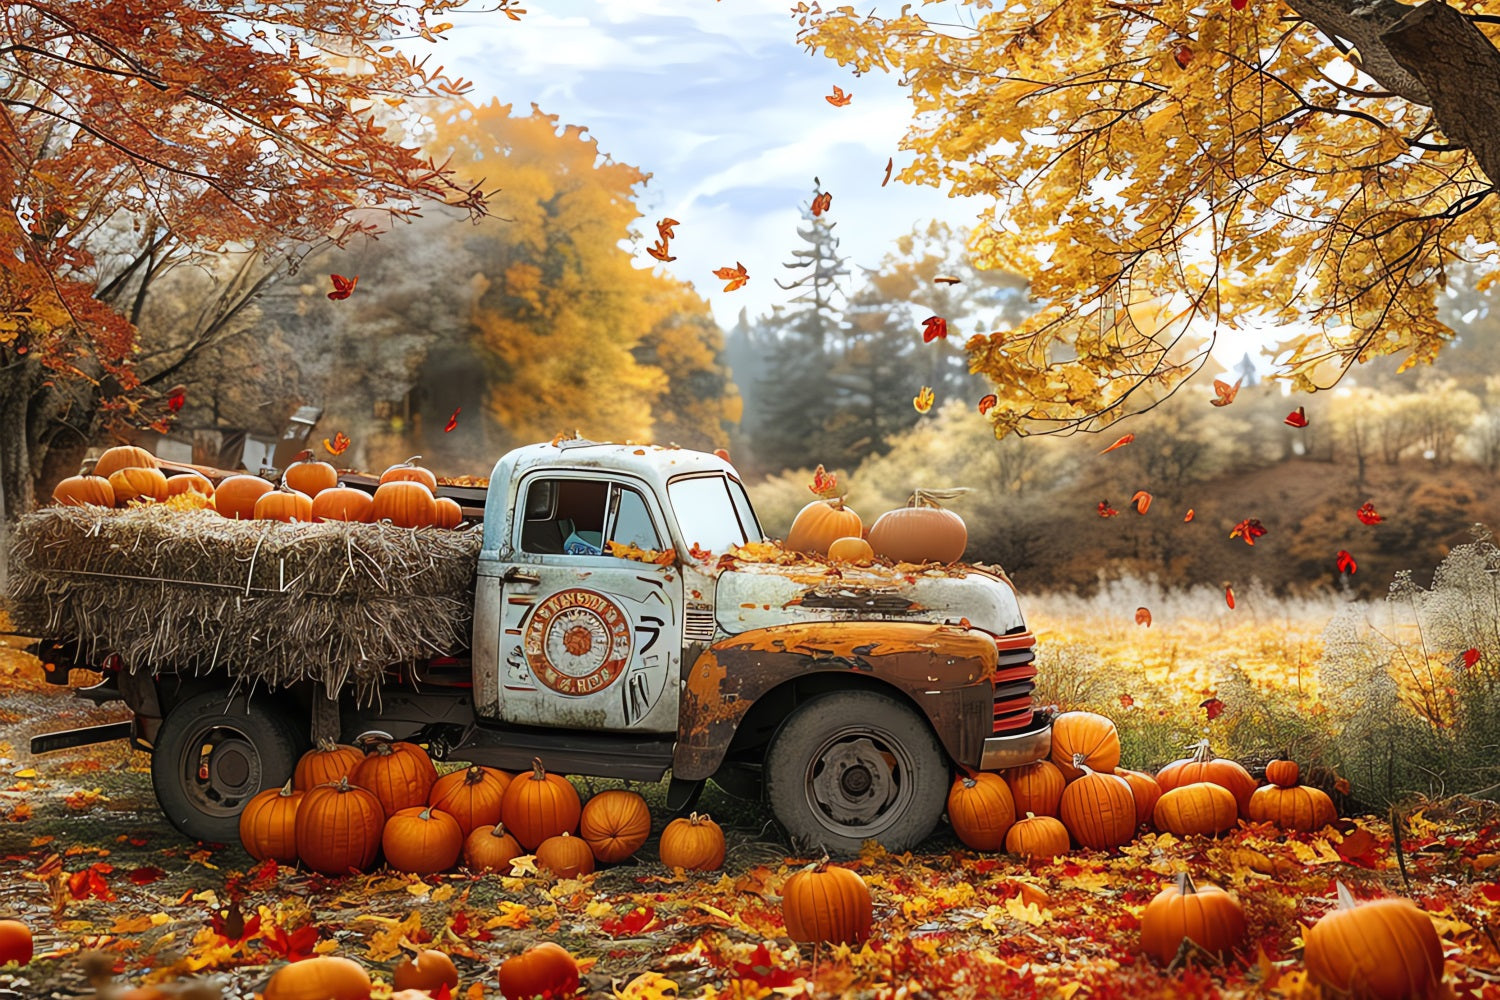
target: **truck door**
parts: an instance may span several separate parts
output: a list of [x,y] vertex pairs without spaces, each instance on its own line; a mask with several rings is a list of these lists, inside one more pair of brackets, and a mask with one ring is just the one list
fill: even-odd
[[668,549],[666,522],[651,490],[627,478],[543,470],[522,481],[518,495],[514,567],[506,572],[502,586],[500,656],[500,719],[518,724],[669,733],[677,727],[677,690],[682,644],[681,626],[682,582],[677,567],[610,555],[610,542],[646,551]]

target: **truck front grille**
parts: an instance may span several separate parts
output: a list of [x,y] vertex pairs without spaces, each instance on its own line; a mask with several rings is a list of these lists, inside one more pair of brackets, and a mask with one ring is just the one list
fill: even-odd
[[1032,721],[1032,695],[1037,671],[1034,662],[1035,636],[1029,631],[996,637],[998,660],[994,681],[993,732],[997,734],[1024,727]]
[[712,642],[715,636],[716,630],[715,614],[712,609],[700,609],[690,608],[685,611],[684,620],[684,637],[686,642]]

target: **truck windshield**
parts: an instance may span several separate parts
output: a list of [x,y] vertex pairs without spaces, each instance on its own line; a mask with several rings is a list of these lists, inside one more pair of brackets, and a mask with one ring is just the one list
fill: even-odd
[[720,553],[751,540],[760,540],[762,536],[749,502],[740,484],[720,475],[709,475],[677,479],[668,484],[667,491],[681,530],[683,542],[689,546],[696,545],[711,552]]

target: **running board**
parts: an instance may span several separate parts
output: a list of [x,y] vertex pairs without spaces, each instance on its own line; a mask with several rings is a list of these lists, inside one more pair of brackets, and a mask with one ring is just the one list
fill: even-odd
[[65,749],[130,738],[132,734],[132,722],[126,721],[32,736],[30,743],[30,753],[34,755]]
[[527,728],[476,726],[468,731],[460,742],[445,751],[446,758],[522,773],[531,770],[533,758],[541,759],[547,770],[563,774],[573,774],[655,782],[660,780],[671,766],[675,736],[660,736],[593,734],[574,731]]

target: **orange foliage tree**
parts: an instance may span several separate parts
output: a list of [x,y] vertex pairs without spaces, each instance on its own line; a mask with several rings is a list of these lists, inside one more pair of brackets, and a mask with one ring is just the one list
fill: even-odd
[[328,0],[192,3],[181,0],[126,0],[89,4],[45,0],[6,5],[0,13],[0,115],[5,154],[0,159],[0,469],[0,493],[11,515],[29,508],[49,450],[68,440],[89,442],[106,420],[161,425],[168,412],[141,378],[133,321],[151,280],[198,255],[233,250],[295,260],[295,248],[323,240],[341,243],[391,217],[410,216],[420,201],[435,199],[482,214],[485,198],[401,138],[421,114],[411,99],[461,91],[464,85],[394,50],[391,38],[416,34],[431,39],[447,27],[430,20],[468,0],[373,0],[355,5]]

